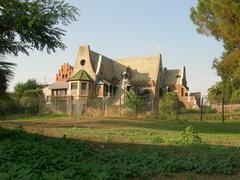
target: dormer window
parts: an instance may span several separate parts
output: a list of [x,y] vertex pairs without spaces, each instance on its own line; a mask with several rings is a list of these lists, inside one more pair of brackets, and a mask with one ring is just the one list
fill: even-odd
[[84,60],[83,58],[80,62],[81,65],[84,66],[86,62],[85,58]]

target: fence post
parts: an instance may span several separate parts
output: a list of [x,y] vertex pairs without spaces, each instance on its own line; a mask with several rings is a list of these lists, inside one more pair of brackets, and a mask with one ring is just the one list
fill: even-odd
[[102,106],[103,114],[105,117],[105,100],[103,96],[102,101]]
[[104,114],[105,118],[108,114],[107,110],[108,112],[108,106],[107,102],[108,104],[107,99],[105,99],[105,104],[104,102],[105,108],[104,107],[105,110],[104,112],[105,116]]
[[42,113],[42,100],[40,96],[39,101],[39,115],[43,114]]
[[73,96],[70,96],[70,104],[69,102],[70,106],[70,116],[73,116],[73,105],[74,107],[73,100]]
[[55,96],[55,113],[57,113],[57,98]]
[[138,114],[138,95],[137,93],[137,97],[136,108],[136,117]]
[[200,118],[202,124],[203,118],[203,98],[201,98],[201,102],[200,111]]
[[222,123],[224,123],[224,105],[225,101],[224,103],[224,97],[222,97]]
[[119,104],[120,102],[119,107],[119,114],[121,117],[121,102],[122,104],[121,99],[121,95],[120,97],[120,101]]
[[156,97],[155,102],[155,117],[157,120],[158,116],[158,99]]

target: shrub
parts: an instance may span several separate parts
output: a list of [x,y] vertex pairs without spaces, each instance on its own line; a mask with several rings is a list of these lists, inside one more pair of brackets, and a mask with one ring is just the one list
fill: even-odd
[[177,119],[178,112],[182,105],[178,98],[177,94],[173,92],[166,93],[162,100],[160,100],[159,107],[160,118],[163,119]]
[[233,91],[230,102],[233,104],[235,104],[240,103],[240,89]]
[[181,132],[180,136],[180,140],[179,138],[178,144],[183,145],[199,144],[201,143],[201,139],[197,132],[194,130],[193,126],[188,126]]
[[202,107],[203,109],[203,113],[208,114],[212,114],[217,113],[217,110],[212,108],[211,106],[204,106]]
[[124,104],[125,107],[128,108],[130,114],[135,113],[137,113],[143,111],[145,106],[143,97],[139,96],[135,91],[132,91],[128,93],[126,100]]

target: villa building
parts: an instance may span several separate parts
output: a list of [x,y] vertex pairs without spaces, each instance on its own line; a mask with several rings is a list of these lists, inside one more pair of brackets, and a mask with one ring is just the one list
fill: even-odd
[[174,91],[178,94],[179,98],[187,108],[196,108],[198,107],[197,103],[198,101],[195,96],[191,96],[187,84],[185,67],[178,69],[171,69],[163,68],[162,63],[162,58],[161,54],[149,57],[138,57],[122,59],[111,59],[90,49],[90,46],[80,46],[74,67],[68,64],[63,64],[56,75],[55,82],[48,87],[50,91],[47,95],[51,97],[54,96],[72,96],[76,99],[85,99],[89,97],[93,97],[112,98],[124,101],[128,93],[133,90],[138,92],[141,95],[149,99],[159,99],[167,92]]

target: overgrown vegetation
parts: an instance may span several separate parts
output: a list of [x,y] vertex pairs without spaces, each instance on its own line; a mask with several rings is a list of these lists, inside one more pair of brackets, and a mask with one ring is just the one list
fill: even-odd
[[107,144],[90,144],[86,142],[71,140],[65,136],[62,138],[50,138],[38,135],[29,134],[21,130],[7,130],[1,129],[0,133],[0,179],[77,179],[123,179],[135,177],[148,177],[157,174],[164,174],[180,172],[190,172],[208,174],[232,174],[240,170],[240,152],[239,148],[215,146],[185,146],[187,147],[175,146],[164,147],[152,145],[133,145],[115,144],[109,141]]
[[127,108],[128,112],[129,115],[133,115],[133,114],[135,115],[143,111],[144,110],[145,110],[144,98],[138,94],[138,93],[134,91],[130,91],[127,95],[126,100],[124,104],[125,107]]
[[19,53],[23,53],[29,56],[29,51],[35,49],[40,51],[55,52],[57,48],[65,49],[66,47],[62,41],[62,37],[66,34],[64,29],[57,27],[59,24],[67,26],[70,22],[75,21],[78,14],[78,9],[63,0],[54,0],[56,1],[49,0],[39,1],[17,0],[1,0],[0,3],[0,116],[8,109],[6,103],[10,102],[8,95],[6,91],[10,80],[13,75],[13,70],[14,64],[4,61],[4,56],[11,55],[18,56]]
[[193,127],[194,126],[189,126],[185,128],[181,133],[180,138],[178,142],[179,144],[183,145],[196,144],[200,144],[201,142],[201,138],[198,134]]
[[18,83],[14,88],[14,89],[13,93],[9,93],[7,102],[5,102],[5,114],[10,115],[19,114],[17,115],[24,114],[32,115],[40,113],[41,109],[44,105],[44,96],[42,90],[43,86],[39,84],[36,80],[32,79],[29,79],[29,80],[23,83]]
[[165,119],[176,120],[178,117],[178,115],[180,111],[181,107],[183,107],[181,103],[178,98],[177,94],[173,92],[167,92],[161,100],[160,99],[159,108],[160,117],[161,119]]

